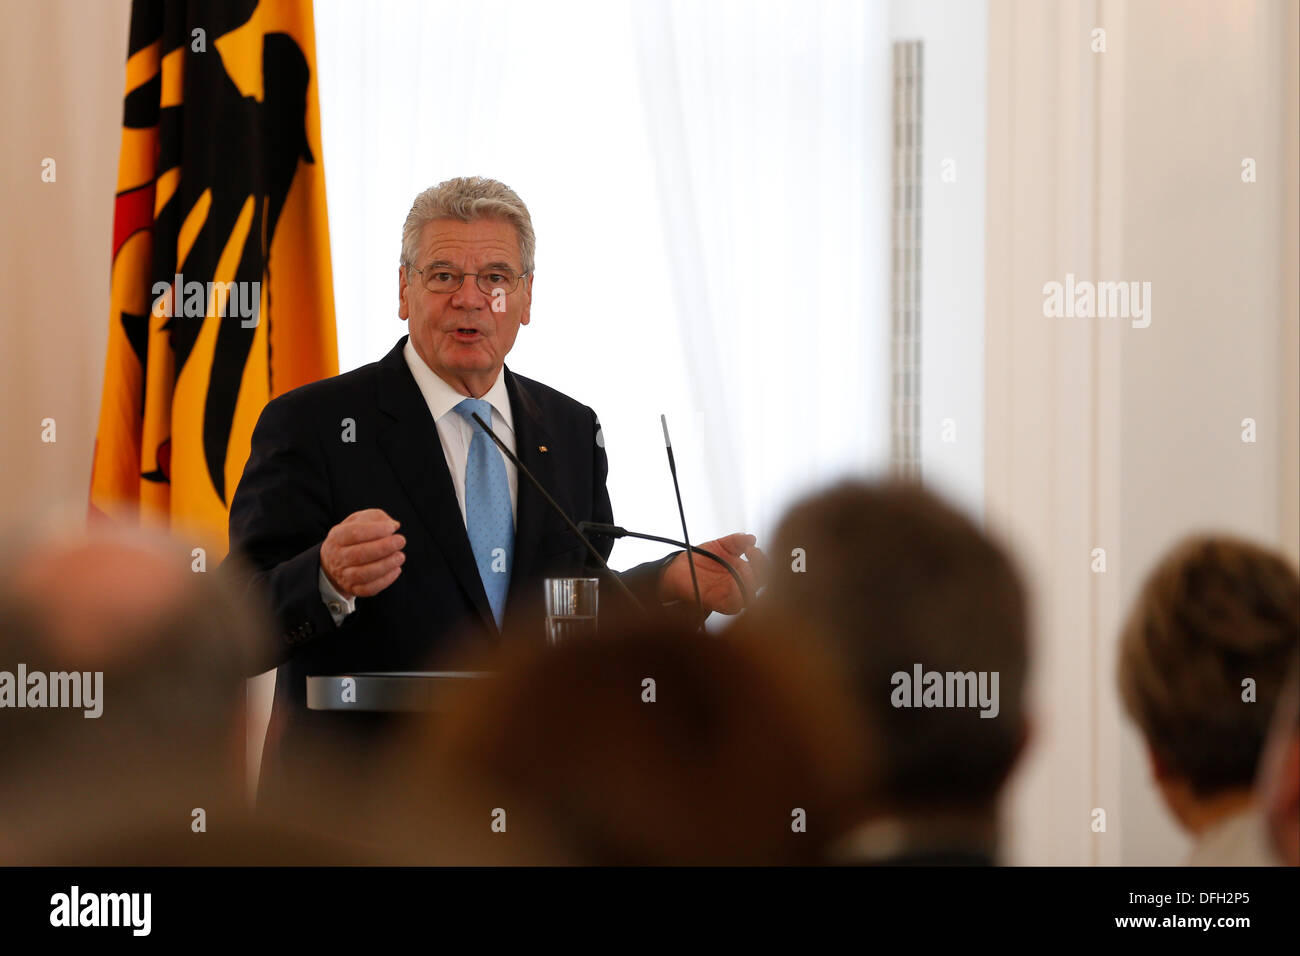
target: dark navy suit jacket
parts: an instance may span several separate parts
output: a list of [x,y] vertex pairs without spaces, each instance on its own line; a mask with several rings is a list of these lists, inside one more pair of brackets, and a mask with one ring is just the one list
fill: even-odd
[[[542,638],[541,580],[549,576],[602,576],[593,559],[526,478],[519,474],[515,547],[503,628],[498,632],[475,561],[434,421],[403,356],[405,337],[379,362],[296,389],[267,404],[252,435],[251,452],[230,508],[230,547],[245,563],[249,587],[260,589],[273,608],[278,628],[276,646],[264,667],[278,666],[273,710],[262,767],[262,797],[294,776],[294,764],[313,761],[316,746],[362,724],[338,712],[310,711],[306,705],[306,677],[354,672],[441,669],[468,645],[491,646],[502,634]],[[517,455],[574,521],[613,522],[606,484],[608,464],[594,410],[544,385],[506,369],[503,373],[511,404]],[[396,581],[377,596],[357,599],[356,610],[336,626],[319,593],[319,550],[330,528],[354,512],[377,507],[401,523],[406,559]],[[655,607],[654,590],[665,557],[620,575],[647,608]],[[608,583],[600,591],[601,610],[624,599]],[[592,541],[607,558],[613,540],[599,537]]]

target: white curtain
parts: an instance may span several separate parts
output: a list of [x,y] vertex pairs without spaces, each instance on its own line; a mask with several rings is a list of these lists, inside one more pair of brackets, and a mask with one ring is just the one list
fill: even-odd
[[[693,541],[743,529],[766,536],[793,493],[844,472],[883,467],[887,450],[888,24],[881,6],[856,2],[663,4],[640,2],[477,3],[316,1],[317,43],[324,146],[343,369],[376,360],[406,331],[396,316],[396,274],[402,221],[416,192],[452,175],[487,175],[510,184],[531,208],[538,240],[532,323],[522,330],[507,364],[596,408],[604,427],[616,521],[630,528],[676,537],[680,529],[658,416],[668,416]],[[662,553],[662,547],[623,541],[614,550],[616,568]]]
[[655,164],[657,200],[673,291],[673,315],[688,346],[681,356],[696,413],[694,439],[708,465],[710,502],[722,526],[770,529],[793,494],[840,474],[884,467],[887,399],[889,33],[886,7],[855,2],[733,3],[633,3],[642,94]]

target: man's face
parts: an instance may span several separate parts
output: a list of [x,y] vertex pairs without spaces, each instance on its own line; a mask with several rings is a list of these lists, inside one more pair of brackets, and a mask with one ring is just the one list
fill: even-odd
[[399,317],[409,321],[412,345],[431,370],[460,391],[478,398],[493,384],[521,326],[529,322],[533,276],[525,277],[512,293],[495,299],[505,311],[493,311],[494,297],[481,291],[474,277],[467,274],[459,290],[451,293],[432,293],[425,288],[424,277],[436,272],[486,273],[504,269],[519,275],[522,266],[515,227],[503,219],[484,219],[468,223],[450,219],[437,219],[424,224],[414,266],[424,270],[423,274],[399,267]]

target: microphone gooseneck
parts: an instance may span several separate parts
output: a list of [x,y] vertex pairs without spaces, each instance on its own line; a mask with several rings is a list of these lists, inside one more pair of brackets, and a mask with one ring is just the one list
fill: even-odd
[[[631,531],[617,525],[583,521],[578,526],[585,531],[598,535],[616,538],[629,537],[659,542],[681,548],[686,548],[685,542],[661,536]],[[743,604],[748,608],[750,601],[747,589],[741,576],[729,562],[717,555],[700,547],[692,545],[690,549],[693,553],[712,560],[722,566],[732,577],[736,583],[742,597]]]
[[664,435],[667,455],[670,467],[682,528],[688,563],[697,607],[702,614],[706,614],[700,596],[693,551],[689,541],[679,485],[671,443],[666,423],[666,416],[661,413],[661,424]]
[[609,568],[604,558],[577,526],[572,521],[562,507],[557,503],[520,459],[511,451],[482,419],[477,413],[471,413],[472,417],[499,448],[516,467],[520,473],[524,474],[536,489],[563,520],[597,561],[600,567],[609,572],[611,579],[641,613],[646,614],[645,608],[618,575]]

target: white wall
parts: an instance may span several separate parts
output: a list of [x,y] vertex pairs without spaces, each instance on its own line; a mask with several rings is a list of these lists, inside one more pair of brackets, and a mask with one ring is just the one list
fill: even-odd
[[[1296,498],[1295,438],[1281,431],[1295,404],[1295,342],[1297,262],[1283,228],[1294,221],[1296,163],[1287,163],[1283,132],[1295,57],[1293,5],[1283,2],[1038,2],[995,0],[990,5],[988,328],[988,496],[990,525],[1011,537],[1036,599],[1038,735],[1008,804],[1014,858],[1029,863],[1177,864],[1187,848],[1155,794],[1136,736],[1119,713],[1114,687],[1114,646],[1120,618],[1153,560],[1180,535],[1206,527],[1233,531],[1297,553],[1295,525],[1282,502]],[[1139,329],[1122,319],[1044,318],[1042,285],[1068,273],[1093,279],[1152,282],[1151,326]],[[1259,441],[1242,444],[1239,421],[1248,416],[1259,422]],[[1240,159],[1255,157],[1260,179],[1242,184]],[[1107,810],[1107,831],[1094,834],[1088,826],[1093,808]],[[1106,573],[1090,572],[1090,553],[1097,546],[1107,551]],[[1106,51],[1091,51],[1091,30],[1106,30]]]
[[[5,148],[0,151],[0,202],[4,226],[0,236],[0,334],[0,374],[6,411],[0,417],[0,526],[58,506],[85,513],[105,360],[112,229],[130,0],[88,4],[77,0],[50,0],[40,3],[0,0],[0,88],[0,128],[5,129]],[[55,443],[42,442],[42,419],[55,419]],[[55,181],[42,182],[42,160],[54,159]]]
[[[1152,281],[1155,307],[1151,327],[1125,336],[1122,357],[1122,414],[1121,599],[1127,604],[1150,565],[1176,540],[1194,528],[1221,528],[1295,552],[1296,541],[1285,541],[1281,515],[1284,444],[1284,361],[1295,367],[1296,353],[1284,354],[1283,294],[1297,283],[1296,263],[1283,263],[1286,180],[1296,178],[1296,167],[1284,165],[1283,133],[1287,3],[1147,0],[1124,5],[1121,31],[1110,54],[1124,58],[1123,162],[1122,274]],[[1127,726],[1123,754],[1124,864],[1163,864],[1182,852],[1183,841],[1154,800],[1144,756]],[[1257,160],[1257,182],[1248,185],[1241,180],[1243,156]],[[1248,416],[1257,422],[1257,442],[1243,444],[1241,421]]]

